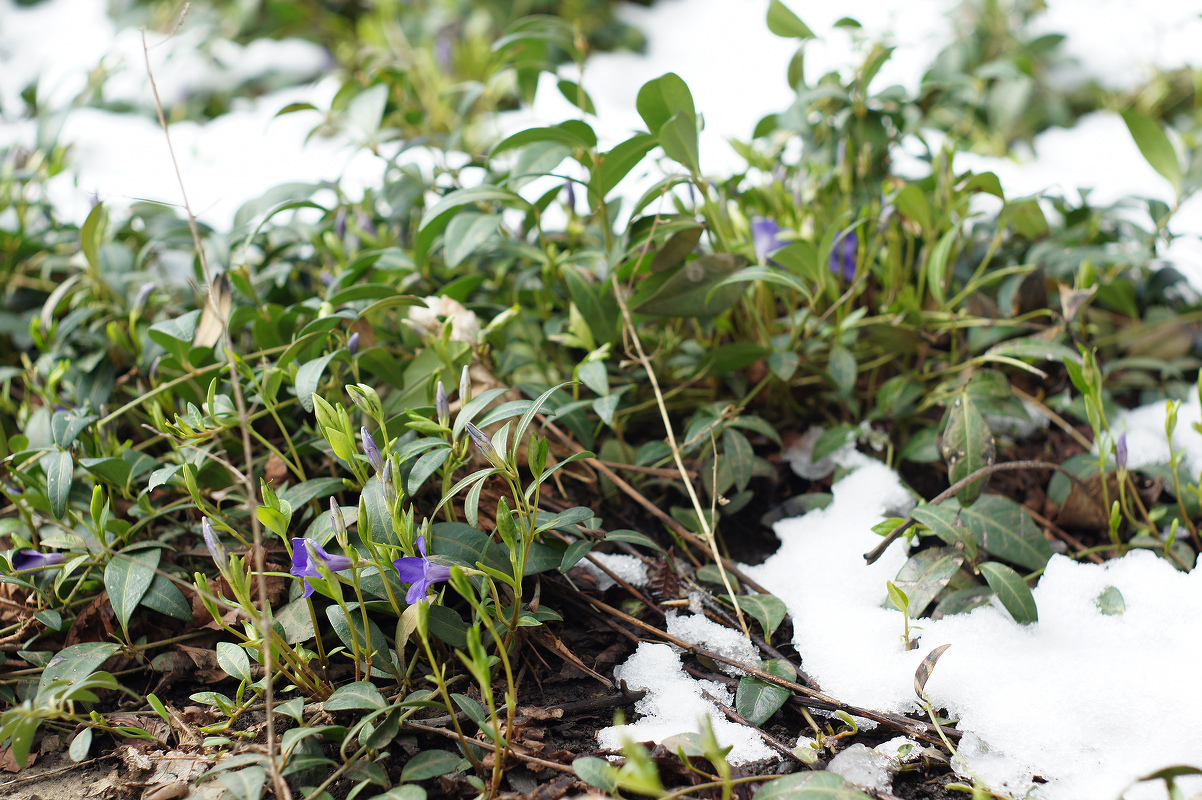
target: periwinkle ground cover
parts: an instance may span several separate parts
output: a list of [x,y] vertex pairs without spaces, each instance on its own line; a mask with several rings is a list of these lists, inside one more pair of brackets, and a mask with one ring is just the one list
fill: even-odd
[[[287,184],[231,213],[232,227],[191,226],[172,209],[99,199],[75,223],[61,215],[52,188],[70,158],[35,90],[20,101],[46,135],[7,152],[1,177],[6,298],[2,403],[9,588],[28,611],[3,619],[14,644],[0,732],[22,764],[42,732],[68,733],[73,759],[144,731],[111,714],[121,669],[168,664],[178,637],[202,637],[228,681],[190,697],[208,710],[194,727],[209,755],[236,753],[212,772],[232,796],[499,794],[519,766],[551,783],[559,772],[606,791],[669,796],[749,787],[773,794],[863,796],[835,772],[809,771],[846,748],[866,719],[924,739],[960,772],[898,760],[898,770],[1015,793],[1040,769],[1051,791],[1108,791],[1189,754],[1187,736],[1105,774],[1042,758],[1079,746],[1059,724],[1029,736],[980,709],[1016,704],[990,643],[1055,649],[1064,626],[1157,635],[1148,615],[1190,599],[1145,592],[1150,583],[1192,590],[1201,491],[1193,458],[1197,299],[1179,273],[1160,263],[1199,184],[1196,119],[1179,75],[1157,75],[1136,95],[1048,80],[1066,62],[1028,16],[985,4],[916,86],[885,86],[892,51],[866,40],[855,68],[816,74],[814,30],[779,1],[761,23],[790,50],[784,106],[730,145],[740,163],[712,168],[702,90],[669,71],[642,82],[616,127],[588,81],[606,15],[516,17],[506,4],[477,3],[458,25],[458,4],[432,1],[362,10],[351,35],[333,12],[321,19],[343,69],[320,98],[301,92],[278,122],[306,120],[377,166],[358,186]],[[544,748],[534,728],[573,706],[533,712],[527,700],[555,663],[604,687],[598,705],[627,703],[602,652],[580,652],[579,632],[612,626],[685,648],[648,659],[682,698],[661,703],[647,680],[645,730],[666,710],[713,709],[657,759],[613,729],[601,741],[623,750],[624,764]],[[1117,133],[1168,189],[1112,208],[1080,195],[1029,197],[965,151],[1002,152],[1100,105],[1124,109]],[[790,562],[790,538],[767,566],[742,568],[721,556],[766,502],[787,492],[809,551]],[[783,434],[818,423],[805,459],[839,470],[794,483],[777,463]],[[551,96],[568,105],[558,118],[498,135],[498,114]],[[785,780],[731,766],[766,750],[801,768]],[[176,113],[221,113],[247,85],[192,99]],[[181,268],[206,284],[193,294],[153,282],[156,274]],[[1095,587],[1105,613],[1063,610]],[[709,698],[674,665],[710,671]],[[599,596],[577,563],[621,586]],[[983,740],[1015,754],[1018,763],[984,759]],[[1187,764],[1136,791],[1189,780]],[[957,644],[936,664],[928,646],[944,634]],[[145,701],[170,726],[174,709],[155,693]],[[1123,414],[1124,406],[1168,399],[1168,409]],[[1036,652],[1009,672],[1024,677],[1042,668]],[[103,606],[113,614],[102,632],[85,609]],[[857,554],[893,541],[870,567]],[[844,19],[827,38],[861,35]],[[93,86],[77,102],[105,105]],[[685,604],[729,625],[685,615]],[[1113,566],[1065,566],[1067,556]],[[233,31],[253,24],[230,10]]]

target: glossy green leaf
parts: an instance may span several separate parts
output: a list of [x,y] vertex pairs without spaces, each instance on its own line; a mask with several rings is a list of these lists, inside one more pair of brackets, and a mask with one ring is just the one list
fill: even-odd
[[767,26],[770,32],[778,36],[786,38],[794,38],[803,40],[813,38],[814,34],[799,17],[779,0],[771,0],[767,14]]
[[896,585],[908,597],[908,609],[911,616],[916,617],[943,591],[965,560],[964,555],[949,548],[928,548],[912,556],[900,569],[894,581]]
[[1183,172],[1177,154],[1164,130],[1158,122],[1143,113],[1133,110],[1122,111],[1122,116],[1131,135],[1147,162],[1173,185],[1175,191],[1180,194],[1183,181]]
[[706,254],[688,262],[672,273],[648,296],[642,299],[633,310],[642,314],[681,317],[710,316],[718,314],[734,305],[745,291],[747,285],[740,283],[718,287],[724,279],[744,267],[747,261],[743,256],[727,253]]
[[66,513],[68,499],[72,482],[74,465],[71,454],[63,449],[47,453],[42,457],[40,462],[46,477],[47,498],[51,506],[51,511],[56,518],[62,519]]
[[677,74],[669,72],[644,84],[639,90],[636,101],[636,108],[651,133],[658,132],[675,114],[680,113],[695,125],[696,112],[692,96],[687,84]]
[[613,793],[618,787],[617,769],[606,760],[595,757],[587,756],[574,759],[571,767],[582,782],[608,793]]
[[219,667],[233,678],[249,683],[253,681],[249,657],[245,649],[232,642],[218,642],[215,648]]
[[457,754],[442,750],[427,750],[418,753],[406,763],[402,770],[401,777],[401,782],[419,781],[442,776],[461,769],[467,762]]
[[500,214],[490,214],[474,212],[464,212],[454,216],[446,228],[446,244],[444,250],[444,256],[447,266],[452,268],[456,267],[485,244],[491,236],[499,230],[503,221]]
[[297,396],[305,410],[312,413],[314,409],[313,395],[317,390],[324,372],[331,360],[338,356],[346,353],[345,349],[340,349],[307,362],[298,369],[295,382]]
[[156,574],[154,579],[141,600],[141,604],[150,609],[177,619],[190,621],[193,617],[191,605],[180,589],[170,579],[163,575]]
[[[736,692],[735,710],[744,718],[756,725],[762,725],[783,706],[790,696],[789,690],[751,676],[744,676],[740,679]],[[794,669],[785,661],[776,659],[763,662],[762,667],[765,671],[791,682],[796,676]]]
[[783,621],[788,612],[785,603],[774,595],[765,594],[743,595],[738,596],[739,606],[743,612],[753,617],[760,625],[764,633],[765,638],[770,639],[775,631]]
[[97,670],[103,663],[120,650],[120,645],[113,642],[86,642],[66,647],[52,657],[43,670],[38,686],[39,693],[56,680],[66,680],[73,683],[79,682]]
[[1003,605],[1015,620],[1021,624],[1033,623],[1038,620],[1037,608],[1031,590],[1021,576],[1011,568],[998,562],[985,562],[978,567],[989,585],[994,591]]
[[[940,442],[940,452],[948,466],[949,482],[954,484],[983,467],[994,464],[996,453],[994,438],[983,417],[967,393],[963,392],[954,397],[949,405],[945,418],[946,423]],[[981,495],[990,478],[986,476],[975,480],[958,492],[957,497],[964,506],[970,505]]]
[[377,688],[370,681],[358,681],[338,688],[323,704],[323,710],[328,711],[355,710],[375,710],[383,708],[388,704]]
[[115,614],[122,628],[126,629],[134,611],[152,583],[161,557],[161,549],[153,548],[130,553],[115,554],[104,569],[104,583]]

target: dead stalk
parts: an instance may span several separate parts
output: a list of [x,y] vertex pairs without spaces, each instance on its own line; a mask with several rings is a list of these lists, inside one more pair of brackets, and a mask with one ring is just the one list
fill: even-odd
[[[291,793],[278,768],[273,715],[274,664],[271,643],[271,611],[264,574],[266,569],[261,529],[255,509],[256,498],[249,418],[237,368],[237,361],[228,327],[228,317],[214,297],[214,281],[207,260],[197,221],[190,204],[149,58],[149,48],[144,28],[142,38],[145,63],[159,122],[164,134],[181,193],[190,231],[208,290],[206,301],[215,313],[222,326],[222,342],[229,371],[231,388],[241,428],[245,467],[241,474],[235,473],[244,487],[246,511],[251,524],[255,556],[255,571],[261,606],[259,618],[262,658],[265,670],[264,697],[266,720],[265,729],[268,770],[277,798],[291,798]],[[190,3],[185,3],[179,19],[168,38],[178,30],[190,9]]]

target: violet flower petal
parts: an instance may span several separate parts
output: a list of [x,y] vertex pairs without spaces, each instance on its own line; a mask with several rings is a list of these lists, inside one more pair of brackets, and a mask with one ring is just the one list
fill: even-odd
[[752,219],[751,223],[753,243],[758,264],[766,264],[768,255],[783,247],[786,243],[778,238],[781,228],[773,219],[757,217]]
[[59,564],[68,559],[68,555],[64,553],[43,553],[33,549],[26,548],[19,550],[12,554],[11,561],[14,571],[21,571],[35,569],[42,569]]
[[303,596],[307,599],[315,590],[308,579],[322,577],[311,557],[310,548],[312,549],[312,557],[320,559],[331,572],[337,572],[348,569],[353,565],[352,560],[346,556],[332,555],[313,540],[302,538],[292,538],[293,556],[290,572],[293,576],[305,579],[305,588]]
[[221,543],[218,535],[210,519],[206,516],[202,521],[202,533],[206,546],[214,561],[220,569],[228,565],[229,559],[227,552]]

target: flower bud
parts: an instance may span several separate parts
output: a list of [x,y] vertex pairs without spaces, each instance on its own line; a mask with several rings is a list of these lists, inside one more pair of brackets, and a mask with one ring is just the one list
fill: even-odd
[[465,365],[462,369],[459,387],[459,400],[461,405],[465,405],[470,401],[472,393],[471,390],[471,383],[468,366]]
[[218,535],[210,519],[206,516],[202,521],[202,535],[205,542],[206,546],[219,569],[224,569],[228,564],[228,555],[225,549],[221,543]]
[[382,491],[386,505],[391,509],[395,504],[398,498],[393,478],[391,464],[382,471],[380,478]]
[[347,539],[347,528],[339,505],[335,499],[331,497],[329,502],[332,527],[338,542],[344,546]]
[[384,460],[372,436],[366,426],[362,426],[360,431],[361,435],[364,453],[374,469],[378,474],[384,465]]
[[360,333],[357,331],[352,333],[347,342],[347,348],[351,356],[354,356],[359,348],[360,338]]
[[439,424],[445,427],[449,426],[450,405],[446,391],[442,381],[437,381],[435,406]]
[[1115,450],[1118,469],[1122,470],[1126,469],[1128,457],[1127,435],[1125,431],[1119,435],[1116,443]]

